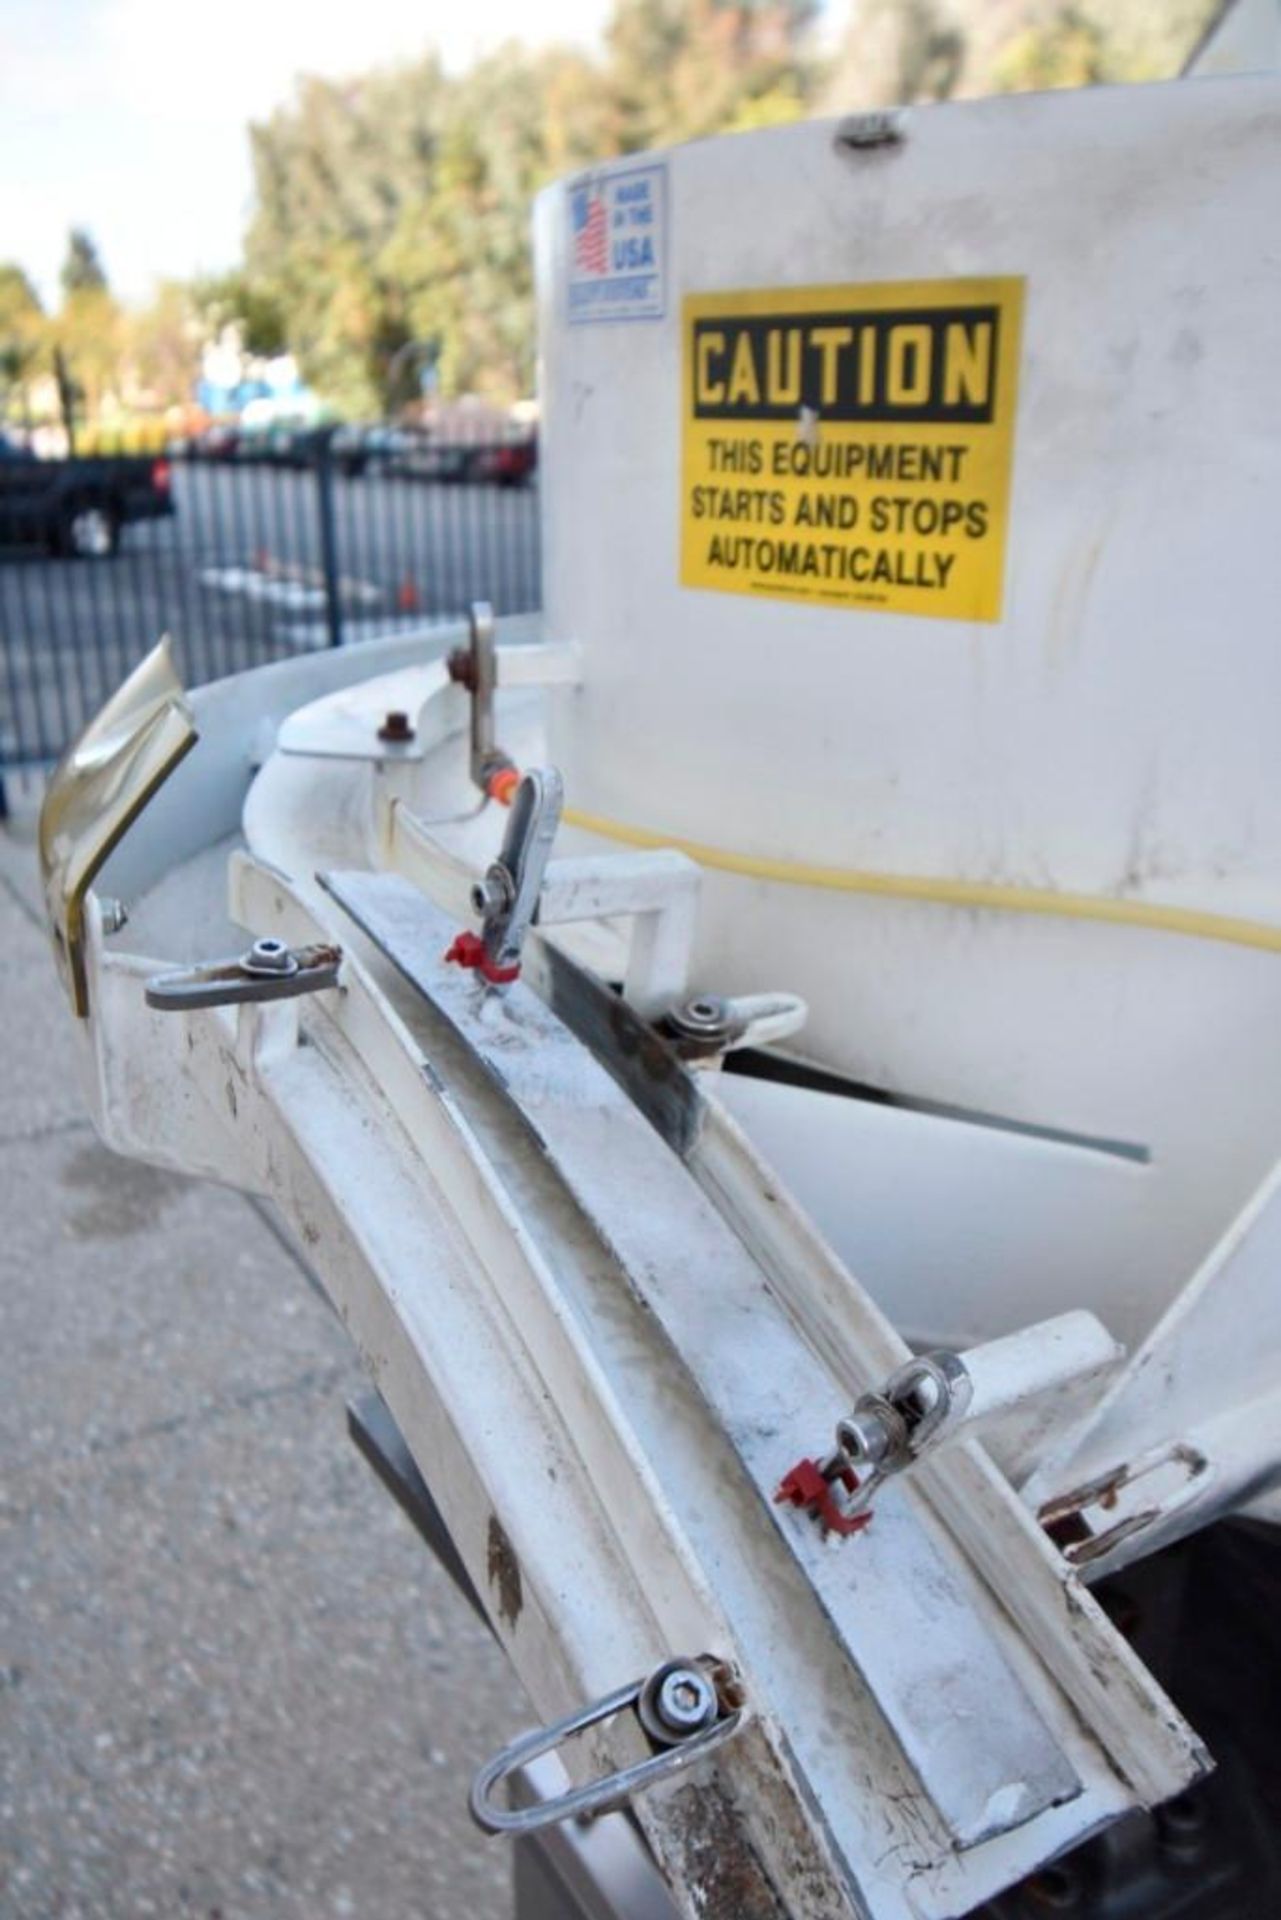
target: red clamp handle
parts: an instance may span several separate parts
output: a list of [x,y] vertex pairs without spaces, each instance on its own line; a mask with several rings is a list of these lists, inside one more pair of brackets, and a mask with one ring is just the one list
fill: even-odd
[[468,929],[458,934],[444,956],[445,962],[457,964],[467,969],[477,971],[491,984],[509,984],[520,977],[520,963],[505,967],[497,965],[488,958],[483,939]]
[[[825,1531],[848,1537],[869,1525],[873,1515],[870,1508],[852,1515],[844,1513],[833,1495],[831,1485],[818,1463],[812,1459],[802,1459],[783,1477],[774,1495],[775,1503],[788,1503],[809,1511],[819,1520]],[[850,1494],[855,1493],[859,1484],[858,1477],[851,1468],[841,1467],[835,1476]]]

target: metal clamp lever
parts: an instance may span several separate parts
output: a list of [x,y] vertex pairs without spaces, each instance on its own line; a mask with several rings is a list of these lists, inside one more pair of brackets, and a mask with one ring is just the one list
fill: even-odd
[[[683,1659],[665,1663],[645,1679],[638,1679],[545,1729],[536,1729],[516,1739],[476,1773],[469,1798],[474,1821],[486,1832],[524,1834],[570,1819],[603,1813],[683,1770],[724,1745],[742,1728],[746,1710],[740,1703],[724,1711],[707,1662]],[[495,1803],[494,1790],[518,1770],[580,1732],[629,1709],[633,1709],[649,1737],[667,1748],[647,1759],[527,1808],[508,1808]]]
[[293,949],[277,938],[258,939],[244,955],[152,976],[145,984],[145,1003],[156,1010],[181,1012],[199,1008],[290,998],[337,986],[342,949],[326,943]]
[[778,992],[729,997],[704,993],[668,1009],[658,1026],[680,1057],[690,1061],[717,1061],[727,1052],[740,1048],[763,1046],[798,1032],[807,1019],[807,1003],[795,994]]
[[494,701],[498,673],[495,640],[495,621],[492,606],[487,602],[474,602],[469,609],[469,646],[453,650],[445,663],[451,680],[467,689],[471,697],[471,720],[469,770],[473,783],[488,797],[506,797],[504,781],[515,782],[514,762],[495,742]]
[[525,772],[516,791],[499,856],[472,890],[472,906],[482,920],[481,935],[461,934],[454,942],[445,958],[475,969],[491,984],[506,984],[518,978],[524,939],[536,916],[547,863],[560,820],[564,788],[558,770],[551,768]]
[[879,1392],[863,1395],[836,1427],[837,1458],[858,1476],[856,1493],[844,1504],[847,1515],[865,1511],[878,1487],[889,1477],[907,1468],[963,1421],[973,1396],[972,1381],[962,1358],[947,1349],[914,1357],[895,1371]]
[[835,1450],[822,1460],[802,1459],[783,1476],[775,1493],[775,1502],[792,1504],[811,1512],[826,1532],[846,1537],[860,1531],[870,1522],[872,1498],[887,1479],[909,1467],[963,1424],[973,1396],[973,1382],[962,1358],[947,1350],[914,1357],[894,1372],[878,1392],[864,1394],[836,1427]]

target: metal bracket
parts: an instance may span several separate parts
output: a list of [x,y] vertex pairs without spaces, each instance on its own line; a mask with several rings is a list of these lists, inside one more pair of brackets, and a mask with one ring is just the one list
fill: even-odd
[[1209,1460],[1197,1447],[1178,1441],[1165,1447],[1158,1447],[1044,1503],[1038,1510],[1038,1520],[1072,1566],[1082,1568],[1107,1557],[1125,1542],[1194,1503],[1214,1477]]
[[862,1395],[851,1412],[837,1423],[835,1449],[824,1461],[801,1460],[782,1478],[774,1499],[810,1509],[828,1532],[849,1536],[869,1523],[872,1496],[887,1479],[913,1465],[923,1453],[962,1424],[973,1397],[973,1385],[963,1359],[955,1353],[944,1351],[914,1357],[895,1371],[879,1391]]
[[658,1026],[680,1057],[691,1062],[714,1062],[727,1052],[739,1048],[761,1046],[798,1032],[808,1016],[808,1006],[800,996],[786,993],[761,993],[734,997],[700,994],[667,1011]]
[[[543,1729],[536,1729],[517,1738],[477,1772],[472,1787],[469,1806],[474,1820],[485,1832],[523,1834],[568,1820],[605,1812],[689,1767],[727,1743],[741,1728],[746,1712],[741,1700],[727,1689],[725,1670],[709,1660],[680,1659],[666,1662],[644,1679],[637,1680]],[[650,1739],[665,1748],[649,1758],[529,1807],[511,1808],[498,1805],[493,1796],[500,1784],[533,1760],[556,1749],[572,1737],[630,1708]]]
[[863,1394],[836,1427],[834,1451],[824,1460],[803,1459],[784,1476],[774,1498],[808,1509],[829,1532],[852,1533],[868,1521],[873,1494],[889,1479],[913,1467],[925,1455],[1025,1413],[1034,1402],[1044,1406],[1078,1384],[1096,1380],[1114,1365],[1120,1350],[1095,1316],[1077,1309],[959,1353],[943,1350],[915,1356],[896,1368],[878,1390]]
[[337,986],[342,949],[329,943],[292,949],[276,938],[257,939],[245,955],[155,975],[145,983],[146,1004],[156,1010],[181,1012],[201,1008],[292,998]]
[[467,689],[471,698],[471,722],[469,770],[472,781],[488,798],[507,798],[516,777],[515,762],[495,743],[494,700],[498,677],[494,612],[489,602],[473,602],[469,609],[470,644],[450,653],[446,663],[451,680]]
[[838,1422],[836,1430],[836,1461],[856,1475],[859,1484],[845,1508],[847,1516],[866,1510],[876,1489],[887,1479],[910,1466],[963,1422],[973,1397],[973,1382],[962,1357],[947,1350],[916,1356],[894,1372],[879,1392],[862,1395],[851,1413]]
[[464,966],[477,969],[490,984],[506,984],[519,977],[522,950],[526,934],[536,918],[547,863],[560,820],[564,789],[558,770],[551,768],[525,772],[513,799],[500,854],[472,889],[471,904],[482,920],[481,933],[458,935],[446,957]]

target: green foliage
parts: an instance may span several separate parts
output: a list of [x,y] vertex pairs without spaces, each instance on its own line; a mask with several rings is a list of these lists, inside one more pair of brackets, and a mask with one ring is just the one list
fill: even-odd
[[432,362],[443,395],[474,391],[505,401],[532,386],[534,327],[529,232],[531,200],[546,183],[597,160],[722,130],[779,124],[806,112],[815,73],[805,47],[811,0],[619,0],[602,61],[558,47],[534,52],[512,43],[454,79],[433,58],[340,85],[314,79],[301,81],[293,101],[251,132],[257,203],[246,246],[246,283],[276,304],[306,377],[346,413],[372,413],[404,397],[418,367]]
[[1027,28],[1008,43],[995,64],[993,78],[996,91],[1022,91],[1077,87],[1098,84],[1111,77],[1106,33],[1102,26],[1075,6],[1062,6],[1050,20],[1039,26]]
[[199,370],[202,329],[191,289],[178,282],[161,282],[148,306],[125,317],[125,352],[132,398],[155,409],[179,406],[190,399]]
[[64,296],[68,297],[83,292],[106,292],[107,278],[92,237],[84,228],[74,228],[69,231],[67,250],[60,273],[60,283]]
[[45,344],[45,317],[39,300],[25,271],[15,263],[0,263],[0,406],[7,405],[10,391],[21,388],[37,369]]
[[217,337],[228,326],[238,327],[244,350],[252,355],[270,358],[286,351],[288,344],[285,316],[278,301],[269,289],[242,270],[234,270],[223,274],[198,278],[187,291],[198,332],[205,339]]
[[76,392],[77,403],[89,420],[98,416],[107,397],[119,393],[126,336],[122,313],[106,286],[89,283],[69,290],[52,325],[53,345],[60,350]]
[[851,0],[850,22],[821,95],[822,108],[829,112],[951,97],[1164,78],[1175,76],[1218,8],[1219,0]]
[[546,183],[608,158],[718,133],[779,125],[809,113],[988,92],[1156,78],[1177,72],[1219,0],[848,0],[849,28],[832,56],[820,62],[810,40],[816,0],[616,0],[601,55],[508,45],[460,75],[448,75],[435,55],[342,82],[304,77],[290,100],[250,132],[256,199],[241,268],[183,289],[163,287],[144,314],[121,315],[90,234],[73,229],[62,269],[62,310],[48,320],[20,267],[0,267],[0,397],[28,388],[56,345],[91,417],[105,402],[164,406],[189,397],[200,346],[234,323],[250,354],[295,353],[305,376],[330,405],[351,416],[375,415],[414,396],[422,368],[431,365],[444,398],[472,391],[503,402],[532,387],[535,326],[529,236],[531,200]]
[[607,37],[608,57],[606,77],[617,151],[627,152],[760,124],[774,124],[803,115],[811,76],[805,57],[804,36],[815,11],[808,0],[619,0]]

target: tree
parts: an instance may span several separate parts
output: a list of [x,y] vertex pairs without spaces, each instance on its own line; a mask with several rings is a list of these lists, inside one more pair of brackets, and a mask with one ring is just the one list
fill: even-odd
[[603,62],[559,47],[535,53],[509,44],[454,79],[433,58],[343,84],[304,79],[292,100],[251,132],[257,202],[246,243],[246,275],[285,315],[289,343],[311,383],[348,412],[380,409],[420,343],[433,343],[441,393],[477,391],[505,400],[530,389],[534,344],[529,203],[544,184],[592,163],[649,145],[798,118],[811,98],[814,74],[807,43],[812,0],[619,0]]
[[[436,372],[440,390],[446,397],[474,390],[502,402],[530,389],[533,372],[533,289],[529,237],[531,199],[548,180],[598,157],[606,137],[599,85],[592,89],[591,70],[580,56],[556,51],[533,57],[510,45],[482,62],[452,88],[441,106],[430,189],[403,204],[393,235],[377,262],[382,283],[398,290],[398,317],[413,339],[437,342]],[[572,100],[583,112],[567,119],[564,107]]]
[[207,338],[215,337],[231,325],[238,330],[244,352],[255,357],[271,358],[286,352],[288,343],[284,311],[270,289],[243,270],[236,270],[219,275],[197,278],[188,290],[193,312],[197,316],[201,333]]
[[60,273],[60,285],[65,298],[81,292],[107,292],[108,282],[95,243],[86,229],[74,228],[69,231],[67,250]]
[[0,405],[7,409],[10,395],[16,393],[25,397],[26,386],[36,369],[46,344],[46,323],[42,306],[25,271],[15,263],[0,263]]
[[625,152],[802,116],[809,97],[813,78],[806,41],[815,11],[809,0],[619,0],[607,33],[607,84],[615,118],[614,136],[618,150]]
[[311,78],[300,82],[293,101],[250,130],[257,204],[246,241],[247,282],[285,316],[288,341],[308,379],[350,413],[380,410],[388,366],[409,338],[403,285],[387,274],[382,258],[412,206],[422,219],[430,202],[442,99],[448,86],[438,61],[433,57],[390,72],[377,72],[343,85]]
[[1010,91],[1170,77],[1178,73],[1220,0],[1166,0],[1159,6],[1128,0],[852,0],[848,24],[820,98],[823,112]]
[[130,400],[149,408],[181,406],[191,400],[199,370],[201,341],[201,327],[192,290],[176,281],[161,282],[148,306],[124,318],[125,353],[131,384]]

